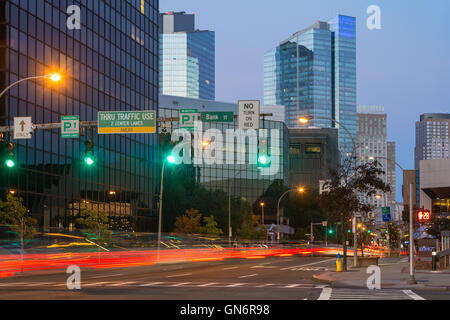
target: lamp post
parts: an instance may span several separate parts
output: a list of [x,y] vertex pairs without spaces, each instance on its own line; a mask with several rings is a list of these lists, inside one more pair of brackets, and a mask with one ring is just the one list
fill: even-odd
[[282,194],[278,200],[277,205],[277,242],[279,243],[280,238],[279,225],[279,210],[280,202],[284,195],[288,194],[289,192],[296,191],[299,193],[303,193],[304,192],[304,188],[303,187],[300,187],[296,188],[290,189],[286,191]]
[[228,198],[228,233],[229,243],[229,247],[231,247],[232,230],[231,227],[231,190],[235,177],[241,173],[241,171],[239,171],[235,173],[234,176],[229,183]]
[[62,76],[60,74],[56,73],[52,73],[47,75],[35,76],[28,77],[21,79],[20,79],[11,84],[3,90],[0,94],[0,98],[10,89],[15,86],[22,82],[39,79],[46,78],[52,80],[53,82],[57,82],[61,80]]
[[[355,171],[357,166],[356,155],[356,144],[353,137],[350,132],[342,123],[337,120],[331,118],[325,117],[315,116],[303,115],[298,118],[298,122],[301,124],[305,124],[309,123],[312,119],[316,119],[329,120],[337,124],[344,129],[344,130],[350,138],[353,146],[353,155]],[[354,265],[356,268],[357,264],[357,235],[355,231],[354,236]],[[346,260],[345,262],[344,261],[346,267]],[[355,173],[353,174],[356,174],[356,170]],[[356,219],[355,215],[354,218]]]

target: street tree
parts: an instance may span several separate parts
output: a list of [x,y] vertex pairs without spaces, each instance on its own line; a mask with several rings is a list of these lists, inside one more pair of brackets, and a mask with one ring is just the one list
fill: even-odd
[[243,222],[240,228],[237,232],[238,237],[244,240],[265,240],[267,236],[267,230],[265,226],[260,223],[260,217],[250,212],[244,217]]
[[96,207],[91,209],[85,209],[80,212],[80,218],[76,219],[76,223],[87,228],[91,232],[95,233],[99,241],[105,241],[112,233],[108,230],[110,227],[108,222],[109,220],[106,212],[98,210]]
[[389,223],[388,225],[389,243],[389,247],[392,248],[397,248],[399,243],[400,236],[400,232],[398,226],[397,226],[393,223]]
[[177,217],[176,220],[174,230],[175,233],[194,234],[200,233],[200,229],[201,227],[200,223],[201,217],[201,213],[197,210],[192,208],[188,210],[186,210],[186,214]]
[[0,200],[0,223],[5,224],[11,225],[12,229],[17,232],[20,236],[21,248],[21,255],[23,258],[24,244],[24,238],[31,238],[35,232],[34,226],[37,224],[37,220],[33,218],[28,214],[28,210],[23,204],[23,199],[10,194],[8,194],[5,201]]
[[206,234],[209,235],[218,235],[223,234],[223,231],[217,227],[218,223],[214,220],[214,216],[210,215],[212,216],[207,217],[203,217],[204,226],[200,227],[200,233]]
[[370,205],[365,204],[360,200],[359,195],[371,196],[381,192],[390,192],[390,187],[380,178],[384,173],[380,164],[378,161],[367,162],[354,168],[352,159],[348,158],[335,169],[330,170],[330,178],[323,186],[322,193],[320,196],[320,205],[323,211],[328,213],[329,218],[340,223],[340,231],[343,241],[343,270],[347,271],[347,252],[348,230],[351,226],[352,217],[357,213],[367,214],[371,209]]

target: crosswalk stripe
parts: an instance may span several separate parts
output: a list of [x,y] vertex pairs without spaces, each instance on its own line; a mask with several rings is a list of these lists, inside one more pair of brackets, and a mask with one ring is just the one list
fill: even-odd
[[321,293],[318,299],[319,300],[329,300],[331,296],[332,290],[332,288],[326,287],[324,288],[323,288]]
[[425,300],[424,298],[418,295],[412,291],[410,290],[403,290],[403,292],[413,299],[416,300]]

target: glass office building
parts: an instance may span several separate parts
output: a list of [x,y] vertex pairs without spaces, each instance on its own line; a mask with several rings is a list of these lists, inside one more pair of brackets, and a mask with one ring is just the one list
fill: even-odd
[[[356,51],[355,18],[339,15],[329,23],[320,21],[309,27],[296,33],[265,54],[264,59],[264,105],[284,105],[286,109],[285,121],[289,128],[301,127],[297,120],[299,116],[307,114],[314,117],[322,117],[334,119],[342,123],[355,138],[356,134]],[[342,155],[352,151],[351,140],[344,131],[339,130],[339,144]],[[323,128],[338,127],[332,120],[317,119],[311,121],[310,125]]]
[[[3,45],[0,49],[0,79],[2,88],[22,78],[45,74],[57,70],[64,75],[59,84],[52,84],[45,80],[27,81],[11,89],[0,101],[0,126],[13,125],[13,117],[29,115],[34,123],[59,123],[62,115],[79,115],[80,121],[97,120],[97,111],[153,110],[158,107],[158,0],[113,0],[109,1],[93,0],[77,2],[81,13],[81,29],[68,29],[67,20],[71,15],[66,13],[73,1],[57,0],[12,0],[1,2],[0,31]],[[157,230],[156,203],[159,172],[156,163],[157,134],[121,134],[97,135],[97,129],[82,131],[80,138],[61,138],[60,129],[35,130],[30,140],[14,140],[17,165],[12,169],[1,166],[0,192],[2,197],[12,189],[23,198],[27,207],[42,227],[71,227],[82,209],[87,207],[103,209],[111,217],[127,217],[135,226],[135,230]],[[84,142],[92,137],[94,144],[95,164],[88,167],[83,160],[86,147]]]
[[184,12],[169,12],[160,15],[160,69],[159,81],[160,85],[159,94],[211,100],[215,100],[215,32],[211,31],[207,31],[195,30],[194,19],[194,15],[185,14]]
[[[194,163],[194,167],[197,168],[197,181],[210,190],[221,190],[228,194],[229,183],[232,181],[232,186],[231,193],[233,197],[242,197],[252,203],[260,197],[274,181],[283,181],[284,185],[288,186],[288,160],[288,149],[289,143],[288,130],[283,122],[267,120],[260,120],[260,129],[267,129],[269,145],[268,146],[272,161],[270,168],[266,168],[265,172],[258,168],[256,163],[257,157],[257,143],[261,140],[261,136],[254,140],[246,138],[243,141],[238,138],[234,138],[233,143],[234,161],[231,165],[226,163],[227,159],[226,150],[229,146],[226,137],[227,130],[234,131],[238,129],[238,124],[236,117],[233,122],[206,122],[202,123],[202,130],[204,134],[211,129],[217,129],[227,141],[223,141],[223,150],[218,149],[216,150],[224,152],[223,164],[219,163],[214,163],[208,164],[210,159],[207,148],[203,153],[203,161],[199,164]],[[171,118],[178,118],[179,114],[178,110],[160,108],[160,117]],[[168,122],[164,126],[169,132],[178,129],[178,121]],[[242,165],[237,161],[241,155],[245,161]],[[245,137],[242,133],[237,136]],[[278,159],[274,158],[278,155]]]
[[[334,119],[340,122],[350,133],[356,140],[357,125],[356,104],[357,95],[356,97],[356,18],[342,15],[338,15],[333,19],[329,21],[330,29],[332,32],[332,50],[333,82],[332,113],[334,115]],[[348,135],[344,130],[339,130],[339,140],[340,148],[343,152],[343,156],[347,153],[351,153],[353,149],[352,141]],[[339,128],[339,124],[335,125]]]

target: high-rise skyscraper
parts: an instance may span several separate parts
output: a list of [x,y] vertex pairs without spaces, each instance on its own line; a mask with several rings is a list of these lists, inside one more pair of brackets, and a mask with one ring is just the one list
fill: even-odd
[[185,97],[211,100],[215,99],[215,31],[203,31],[195,29],[195,18],[194,14],[187,14],[184,12],[168,12],[160,14],[159,18],[160,28],[160,33],[159,37],[160,45],[159,82],[160,86],[159,90],[160,94]]
[[[387,117],[383,106],[369,105],[358,105],[357,110],[357,158],[358,164],[362,164],[376,160],[381,164],[383,171],[388,172],[387,157],[387,138],[386,121]],[[361,196],[362,200],[366,203],[378,208],[379,208],[388,204],[389,195],[381,194],[381,197],[371,196]],[[388,182],[386,173],[381,177],[386,183]]]
[[420,170],[420,160],[442,159],[449,158],[449,154],[450,114],[437,114],[429,113],[420,115],[420,121],[416,122],[416,134],[415,157],[415,169]]
[[387,176],[387,181],[390,186],[391,190],[388,197],[388,202],[390,206],[393,206],[396,200],[396,163],[395,165],[396,157],[396,146],[395,142],[389,142],[388,140],[387,145],[387,168],[386,172]]
[[[264,105],[284,105],[286,109],[286,124],[291,128],[301,127],[297,120],[300,115],[331,118],[340,122],[347,128],[354,139],[356,139],[356,18],[340,15],[328,22],[318,21],[313,25],[296,33],[265,54],[264,59]],[[342,155],[353,152],[352,140],[344,130],[339,130],[339,145]],[[329,120],[317,119],[311,121],[311,125],[319,127],[340,127],[334,122]]]

